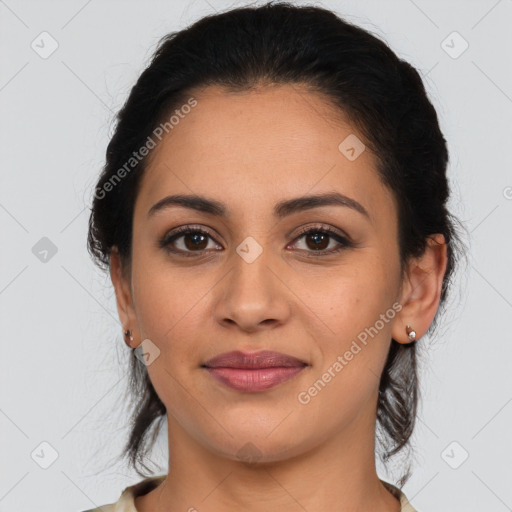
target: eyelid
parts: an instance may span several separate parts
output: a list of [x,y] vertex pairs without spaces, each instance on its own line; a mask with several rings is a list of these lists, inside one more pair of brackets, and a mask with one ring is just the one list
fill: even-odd
[[[173,241],[190,232],[198,232],[203,233],[209,237],[213,241],[218,245],[222,245],[217,240],[215,236],[214,237],[207,226],[205,229],[204,225],[192,224],[188,224],[172,229],[164,234],[159,240],[158,244],[160,248],[166,248]],[[200,253],[201,251],[186,251],[176,250],[172,251],[170,250],[168,251],[181,254],[186,253],[193,254],[193,252],[197,252]]]
[[294,241],[304,235],[311,231],[317,230],[321,232],[322,231],[326,231],[331,235],[335,235],[343,239],[348,243],[353,243],[353,242],[349,235],[343,231],[330,225],[319,222],[317,223],[311,223],[305,226],[300,228],[299,233],[295,236]]
[[305,236],[311,233],[322,233],[327,235],[331,239],[337,241],[337,247],[329,249],[316,250],[297,250],[301,253],[303,253],[305,258],[318,258],[338,255],[340,253],[348,249],[356,247],[356,245],[349,236],[342,231],[329,225],[325,225],[322,223],[306,226],[300,229],[300,231],[289,245],[294,245]]

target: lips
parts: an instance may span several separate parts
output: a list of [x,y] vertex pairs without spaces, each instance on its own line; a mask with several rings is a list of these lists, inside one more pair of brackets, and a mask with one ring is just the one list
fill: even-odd
[[283,367],[289,368],[292,367],[301,367],[306,366],[306,363],[294,357],[281,353],[270,351],[263,351],[255,353],[246,353],[239,351],[232,351],[234,352],[225,353],[215,357],[207,361],[204,366],[211,368],[218,368],[222,367],[227,368],[252,369]]
[[239,351],[234,351],[217,356],[207,361],[203,366],[215,379],[232,389],[244,392],[257,392],[264,391],[290,379],[302,371],[308,364],[294,357],[281,353],[269,351],[263,351],[256,353],[246,353]]

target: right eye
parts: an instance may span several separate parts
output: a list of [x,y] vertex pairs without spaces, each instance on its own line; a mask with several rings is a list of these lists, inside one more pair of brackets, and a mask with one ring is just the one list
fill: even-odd
[[194,256],[190,253],[197,253],[201,254],[203,251],[208,250],[208,237],[213,243],[214,240],[210,233],[203,229],[196,228],[189,226],[183,226],[172,231],[166,234],[158,245],[171,253],[186,256]]

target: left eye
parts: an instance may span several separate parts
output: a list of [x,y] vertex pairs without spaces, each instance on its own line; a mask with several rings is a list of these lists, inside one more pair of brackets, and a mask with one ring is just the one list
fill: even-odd
[[[302,232],[296,239],[297,240],[303,239],[307,249],[300,249],[310,252],[317,252],[321,254],[338,252],[344,248],[351,246],[351,245],[347,239],[331,229],[325,228],[311,228]],[[338,241],[338,247],[332,248],[328,249],[331,241]]]

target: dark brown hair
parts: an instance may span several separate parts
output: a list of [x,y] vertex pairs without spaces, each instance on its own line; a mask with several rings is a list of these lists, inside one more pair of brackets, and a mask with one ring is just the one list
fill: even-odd
[[[88,249],[98,265],[108,271],[111,247],[117,246],[126,269],[130,269],[133,213],[135,200],[147,160],[143,158],[118,181],[113,180],[133,154],[142,147],[162,120],[183,103],[194,88],[218,85],[229,91],[246,91],[268,84],[302,84],[321,94],[340,112],[345,113],[364,137],[364,144],[377,156],[379,178],[393,193],[398,208],[400,260],[403,272],[409,259],[423,254],[430,234],[444,234],[448,251],[448,263],[442,287],[441,303],[428,333],[433,332],[445,301],[458,255],[463,253],[463,244],[455,228],[456,218],[447,211],[449,188],[446,173],[448,158],[446,142],[440,130],[435,109],[429,100],[419,74],[410,64],[400,58],[380,39],[323,8],[270,2],[259,7],[244,7],[205,17],[183,30],[169,34],[162,39],[151,61],[137,81],[124,105],[117,115],[115,131],[108,145],[105,165],[96,187],[89,223]],[[377,416],[378,423],[377,438],[382,447],[381,460],[385,461],[407,446],[414,427],[418,404],[417,349],[415,344],[400,344],[393,339],[380,383]],[[124,451],[140,476],[138,464],[145,468],[144,460],[156,437],[149,439],[151,428],[155,435],[167,410],[154,390],[145,367],[132,352],[130,382],[135,403],[132,429]],[[400,481],[402,486],[410,474],[409,469]]]

